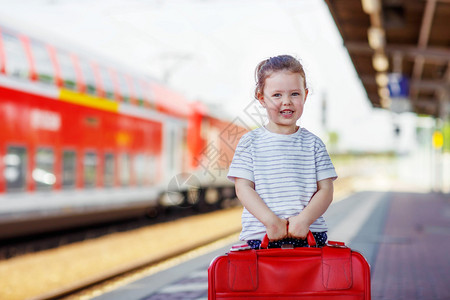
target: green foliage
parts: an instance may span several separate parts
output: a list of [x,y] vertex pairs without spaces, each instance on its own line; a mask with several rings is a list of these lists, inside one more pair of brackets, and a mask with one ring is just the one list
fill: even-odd
[[442,131],[444,139],[443,151],[448,152],[450,152],[450,121],[446,121],[443,126]]
[[337,145],[339,140],[339,136],[337,132],[331,131],[328,134],[328,143],[331,145]]

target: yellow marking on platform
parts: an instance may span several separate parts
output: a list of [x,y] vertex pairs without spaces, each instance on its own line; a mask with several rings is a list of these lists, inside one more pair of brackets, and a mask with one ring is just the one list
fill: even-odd
[[444,137],[442,133],[442,132],[435,130],[432,136],[432,143],[434,148],[437,149],[441,149],[443,147],[444,143]]

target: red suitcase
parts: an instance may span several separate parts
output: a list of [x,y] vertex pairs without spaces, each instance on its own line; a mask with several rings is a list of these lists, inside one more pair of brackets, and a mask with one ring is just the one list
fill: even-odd
[[[300,299],[304,300],[309,299],[339,299],[370,300],[370,266],[360,253],[353,251],[340,242],[329,242],[329,245],[319,248],[312,247],[289,249],[271,249],[232,251],[213,260],[208,270],[208,300],[223,299]],[[307,242],[312,245],[314,239],[310,233]]]

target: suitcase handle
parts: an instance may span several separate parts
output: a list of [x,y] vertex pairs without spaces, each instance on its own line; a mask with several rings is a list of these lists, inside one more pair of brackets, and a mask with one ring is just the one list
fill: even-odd
[[[310,247],[316,247],[316,245],[317,245],[314,237],[311,231],[308,231],[308,233],[306,239],[309,246]],[[266,233],[261,242],[260,249],[267,249],[269,243],[269,239]]]

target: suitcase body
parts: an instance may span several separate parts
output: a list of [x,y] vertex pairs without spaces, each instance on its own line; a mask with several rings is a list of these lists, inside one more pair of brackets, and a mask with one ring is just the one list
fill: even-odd
[[232,251],[213,260],[208,270],[208,300],[264,299],[335,299],[370,300],[370,266],[361,254],[346,247],[341,243],[320,248],[271,249]]

